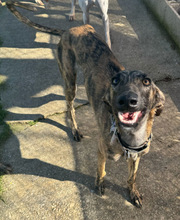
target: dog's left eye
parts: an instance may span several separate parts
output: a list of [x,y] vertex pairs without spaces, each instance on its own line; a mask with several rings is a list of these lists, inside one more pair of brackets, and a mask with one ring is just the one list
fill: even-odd
[[149,86],[151,84],[151,80],[149,78],[145,78],[144,80],[143,78],[143,83],[145,86]]
[[119,82],[119,78],[116,77],[112,79],[112,85],[116,86]]

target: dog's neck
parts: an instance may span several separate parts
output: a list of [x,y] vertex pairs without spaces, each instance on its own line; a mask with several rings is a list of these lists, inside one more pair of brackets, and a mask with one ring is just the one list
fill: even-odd
[[129,146],[133,147],[137,147],[137,148],[141,145],[146,141],[147,141],[148,137],[147,130],[148,116],[146,116],[143,120],[140,125],[135,128],[127,127],[122,126],[122,127],[119,128],[119,132],[122,140],[128,144]]

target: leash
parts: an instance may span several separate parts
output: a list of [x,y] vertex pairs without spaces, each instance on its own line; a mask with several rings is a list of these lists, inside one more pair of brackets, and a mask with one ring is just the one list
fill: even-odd
[[114,118],[112,114],[111,116],[111,126],[110,133],[114,132],[113,133],[110,143],[111,147],[113,145],[115,141],[118,141],[122,147],[123,149],[124,154],[126,157],[126,159],[132,158],[135,161],[137,158],[139,153],[142,153],[147,148],[149,144],[152,139],[152,134],[150,134],[150,135],[146,141],[138,147],[134,148],[129,145],[123,140],[122,139],[120,134],[117,129],[116,123]]

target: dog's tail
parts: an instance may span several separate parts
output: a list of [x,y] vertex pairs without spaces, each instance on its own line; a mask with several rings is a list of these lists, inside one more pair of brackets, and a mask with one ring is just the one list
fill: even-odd
[[34,28],[39,31],[47,33],[54,35],[62,36],[61,35],[66,31],[64,30],[50,28],[36,23],[35,23],[24,16],[18,11],[16,9],[14,6],[20,7],[25,9],[27,10],[36,11],[37,9],[35,7],[25,4],[18,2],[9,1],[5,3],[7,7],[17,19],[29,26]]

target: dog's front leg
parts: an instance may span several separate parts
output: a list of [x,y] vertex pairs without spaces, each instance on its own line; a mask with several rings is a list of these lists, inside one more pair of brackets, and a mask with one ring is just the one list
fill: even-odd
[[75,10],[76,0],[72,0],[71,3],[71,10],[69,16],[69,21],[73,21],[75,18]]
[[142,208],[142,198],[138,191],[136,187],[136,176],[137,172],[140,159],[140,157],[139,157],[135,160],[134,161],[132,157],[131,156],[128,160],[128,169],[129,175],[127,183],[128,181],[128,187],[130,192],[130,196],[132,201],[136,206],[140,208],[141,206]]
[[105,170],[106,160],[107,156],[105,150],[105,145],[103,145],[103,141],[100,139],[99,143],[98,154],[98,164],[96,180],[96,190],[97,190],[99,195],[104,195],[105,191],[104,177],[106,174]]

